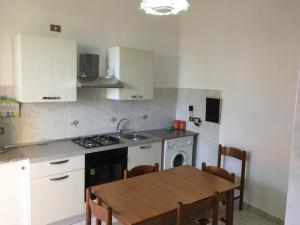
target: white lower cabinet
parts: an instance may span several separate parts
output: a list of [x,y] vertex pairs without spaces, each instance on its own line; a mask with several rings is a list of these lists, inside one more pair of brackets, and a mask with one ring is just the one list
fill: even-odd
[[0,176],[1,180],[0,187],[0,225],[29,225],[29,209],[28,205],[29,191],[29,160],[22,160],[18,161],[4,163],[0,163]]
[[84,156],[76,156],[73,157],[35,163],[31,163],[30,180],[30,215],[31,225],[45,225],[51,223],[74,216],[75,216],[84,212],[84,183],[85,179],[84,160]]
[[154,142],[156,143],[151,143],[143,145],[130,147],[128,149],[128,169],[131,169],[136,166],[141,165],[154,165],[155,163],[159,163],[161,169],[162,149],[162,143],[160,142]]
[[31,180],[30,185],[31,199],[31,225],[44,225],[83,213],[84,211],[84,169],[70,172]]

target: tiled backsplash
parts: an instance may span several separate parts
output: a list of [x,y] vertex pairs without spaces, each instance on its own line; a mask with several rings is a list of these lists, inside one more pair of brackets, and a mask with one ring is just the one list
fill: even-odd
[[[177,89],[173,88],[156,88],[154,92],[154,101],[118,101],[105,99],[105,89],[78,89],[78,101],[73,103],[43,103],[21,104],[21,117],[16,119],[8,118],[0,118],[0,126],[5,126],[5,135],[0,137],[0,142],[6,144],[32,142],[43,140],[48,140],[111,132],[115,130],[118,120],[126,116],[132,118],[127,124],[125,128],[135,130],[142,130],[166,127],[169,122],[175,117],[175,113],[177,93]],[[12,87],[0,88],[0,95],[5,95],[12,96]],[[75,127],[74,122],[78,120],[79,124]],[[113,118],[118,119],[113,123]]]
[[194,110],[193,115],[196,117],[200,117],[202,121],[201,125],[199,127],[195,125],[191,122],[187,122],[187,129],[199,133],[197,144],[197,149],[196,164],[198,168],[202,162],[206,162],[210,165],[215,165],[217,161],[217,147],[219,143],[219,124],[209,122],[205,122],[205,113],[206,97],[214,97],[221,98],[221,91],[216,90],[192,89],[187,89],[179,88],[178,91],[177,101],[176,108],[176,118],[181,119],[188,120],[189,114],[188,105],[194,105]]
[[[163,88],[154,88],[154,100],[148,101],[118,101],[105,99],[105,89],[84,89],[78,89],[78,101],[73,103],[43,103],[21,104],[21,118],[0,118],[0,127],[5,126],[5,135],[0,136],[0,145],[33,142],[44,140],[48,140],[103,133],[112,132],[115,130],[118,120],[125,117],[130,117],[131,119],[125,128],[133,130],[146,130],[166,127],[174,118],[188,120],[189,114],[188,105],[194,105],[194,115],[204,120],[205,116],[205,101],[207,96],[220,97],[221,91],[191,89]],[[199,128],[192,123],[187,122],[187,129],[192,131],[199,132],[199,137],[197,149],[197,166],[202,161],[206,161],[209,163],[215,163],[216,153],[219,135],[219,125],[211,123],[203,122]],[[13,98],[13,87],[2,87],[0,89],[0,95],[7,95]]]

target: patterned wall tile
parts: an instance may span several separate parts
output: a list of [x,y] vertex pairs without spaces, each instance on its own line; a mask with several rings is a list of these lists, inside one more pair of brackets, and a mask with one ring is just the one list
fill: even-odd
[[201,162],[206,162],[211,165],[215,165],[217,157],[217,147],[219,143],[219,124],[212,123],[203,121],[205,120],[206,97],[214,97],[221,98],[221,91],[215,90],[184,89],[180,88],[182,89],[178,89],[177,105],[176,110],[176,118],[188,121],[189,115],[188,106],[193,104],[194,110],[193,115],[196,117],[200,117],[202,121],[201,125],[199,127],[194,125],[195,124],[191,122],[187,122],[187,129],[199,133],[197,144],[196,164],[199,168]]
[[[78,90],[78,101],[70,103],[47,103],[21,104],[21,117],[16,119],[7,118],[5,119],[0,119],[0,126],[4,126],[6,130],[6,134],[0,137],[0,145],[4,145],[39,141],[44,140],[49,140],[101,133],[114,132],[118,121],[122,118],[127,117],[132,118],[129,122],[125,124],[125,128],[133,130],[140,130],[160,128],[167,126],[175,117],[177,89],[173,88],[155,88],[154,93],[155,99],[151,101],[123,101],[107,100],[105,97],[105,89],[92,89],[84,88]],[[0,87],[0,95],[7,95],[13,98],[13,87]],[[112,118],[116,118],[118,120],[112,123]]]
[[[155,88],[154,93],[154,99],[150,101],[123,101],[107,100],[105,97],[105,89],[92,89],[84,88],[78,90],[78,101],[73,103],[45,103],[21,104],[21,117],[16,119],[0,119],[0,126],[4,126],[6,130],[6,134],[0,137],[0,145],[4,145],[56,139],[111,132],[115,131],[118,120],[125,117],[131,117],[130,121],[124,124],[124,128],[131,130],[142,130],[162,128],[167,126],[174,118],[188,120],[188,105],[194,105],[194,115],[204,120],[205,114],[205,100],[207,96],[221,97],[221,91],[192,89],[162,88]],[[199,133],[199,137],[197,149],[197,166],[204,160],[210,164],[215,163],[219,134],[219,125],[211,123],[203,122],[199,128],[192,123],[188,122],[186,128]],[[8,95],[13,98],[13,87],[0,87],[0,95]],[[118,119],[112,123],[112,118]]]

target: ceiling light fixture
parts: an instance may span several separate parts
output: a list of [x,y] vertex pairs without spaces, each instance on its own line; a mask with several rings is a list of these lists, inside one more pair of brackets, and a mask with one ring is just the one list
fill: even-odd
[[185,0],[141,0],[140,7],[140,9],[146,13],[146,14],[157,15],[175,15],[186,12],[190,7],[189,1]]

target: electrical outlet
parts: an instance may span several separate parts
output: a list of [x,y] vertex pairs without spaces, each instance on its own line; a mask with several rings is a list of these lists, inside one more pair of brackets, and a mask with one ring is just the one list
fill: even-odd
[[50,31],[57,32],[61,32],[61,26],[60,25],[50,24]]
[[194,122],[195,117],[191,116],[190,115],[189,120],[190,122]]
[[4,135],[5,134],[5,130],[4,127],[0,127],[0,135]]

